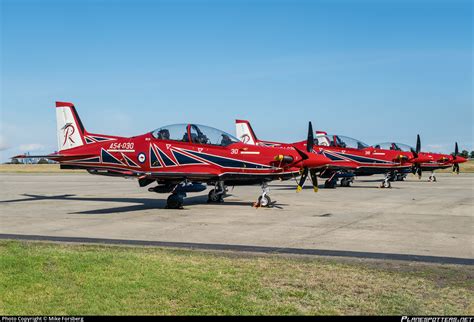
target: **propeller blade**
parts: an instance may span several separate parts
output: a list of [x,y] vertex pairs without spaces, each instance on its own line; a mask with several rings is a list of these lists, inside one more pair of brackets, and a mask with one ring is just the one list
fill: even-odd
[[315,169],[310,169],[310,176],[312,181],[313,187],[314,192],[318,192],[318,181],[317,174]]
[[458,145],[456,141],[455,143],[455,150],[454,155],[455,157],[458,156],[459,152]]
[[418,153],[412,148],[410,148],[411,153],[413,154],[413,158],[416,158],[414,159],[418,158]]
[[314,137],[312,124],[313,123],[309,122],[308,130],[307,145],[307,152],[312,152],[314,143]]
[[308,168],[306,167],[302,169],[304,170],[303,171],[301,175],[300,180],[297,187],[297,192],[299,192],[301,191],[306,180],[308,175]]
[[417,134],[416,150],[417,155],[419,152],[420,154],[421,148],[421,141],[420,136],[421,135]]
[[414,176],[417,172],[417,166],[415,165],[413,165],[411,171]]
[[420,180],[422,176],[422,171],[421,167],[418,167],[417,169],[417,173]]

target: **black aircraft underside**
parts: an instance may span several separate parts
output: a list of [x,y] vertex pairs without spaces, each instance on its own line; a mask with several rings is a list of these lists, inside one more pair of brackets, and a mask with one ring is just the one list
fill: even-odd
[[452,167],[452,165],[434,165],[432,166],[421,166],[421,170],[424,171],[434,171],[440,169],[446,169]]
[[216,182],[224,182],[225,185],[249,185],[260,184],[275,180],[288,180],[299,176],[299,172],[287,172],[268,174],[229,172],[224,173],[220,175],[201,173],[169,172],[154,172],[150,173],[137,171],[133,172],[119,168],[107,167],[93,167],[81,165],[65,165],[61,164],[61,169],[79,169],[86,170],[91,174],[117,177],[142,178],[146,178],[150,183],[156,181],[162,182],[177,183],[181,182],[185,180],[208,183],[212,184]]

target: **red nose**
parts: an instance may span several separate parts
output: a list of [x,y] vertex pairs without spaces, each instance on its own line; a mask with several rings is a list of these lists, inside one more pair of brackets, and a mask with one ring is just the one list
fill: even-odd
[[328,158],[323,155],[320,154],[308,153],[308,159],[302,161],[302,163],[303,167],[314,168],[323,166],[331,163],[331,159]]
[[418,157],[416,158],[411,159],[410,162],[415,163],[427,163],[431,161],[433,159],[426,155],[418,155]]
[[452,163],[463,163],[467,161],[467,159],[463,157],[457,156],[453,161],[452,159]]

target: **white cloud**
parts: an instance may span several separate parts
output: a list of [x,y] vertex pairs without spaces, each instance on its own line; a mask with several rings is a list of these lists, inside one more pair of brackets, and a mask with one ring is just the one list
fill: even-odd
[[26,152],[33,151],[44,150],[45,146],[41,144],[35,143],[31,143],[33,144],[26,144],[20,145],[19,149],[22,151]]

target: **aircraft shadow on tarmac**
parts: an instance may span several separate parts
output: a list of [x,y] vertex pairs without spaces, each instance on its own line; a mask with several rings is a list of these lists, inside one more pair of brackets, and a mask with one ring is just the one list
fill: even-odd
[[[101,197],[78,197],[73,194],[56,195],[50,196],[27,194],[22,194],[25,198],[0,201],[0,203],[11,203],[35,201],[52,200],[81,201],[106,202],[112,202],[135,203],[135,205],[131,205],[107,208],[73,212],[68,214],[104,214],[121,213],[146,210],[160,209],[164,209],[166,205],[166,199],[146,198],[131,198]],[[207,196],[203,195],[198,196],[192,196],[184,199],[184,210],[186,210],[186,206],[205,204],[207,203]],[[224,201],[226,202],[213,204],[217,206],[233,205],[234,206],[244,206],[249,207],[253,204],[251,202],[233,201]],[[273,202],[272,207],[275,208],[282,209],[287,204],[278,204]],[[231,196],[230,194],[225,197]]]

